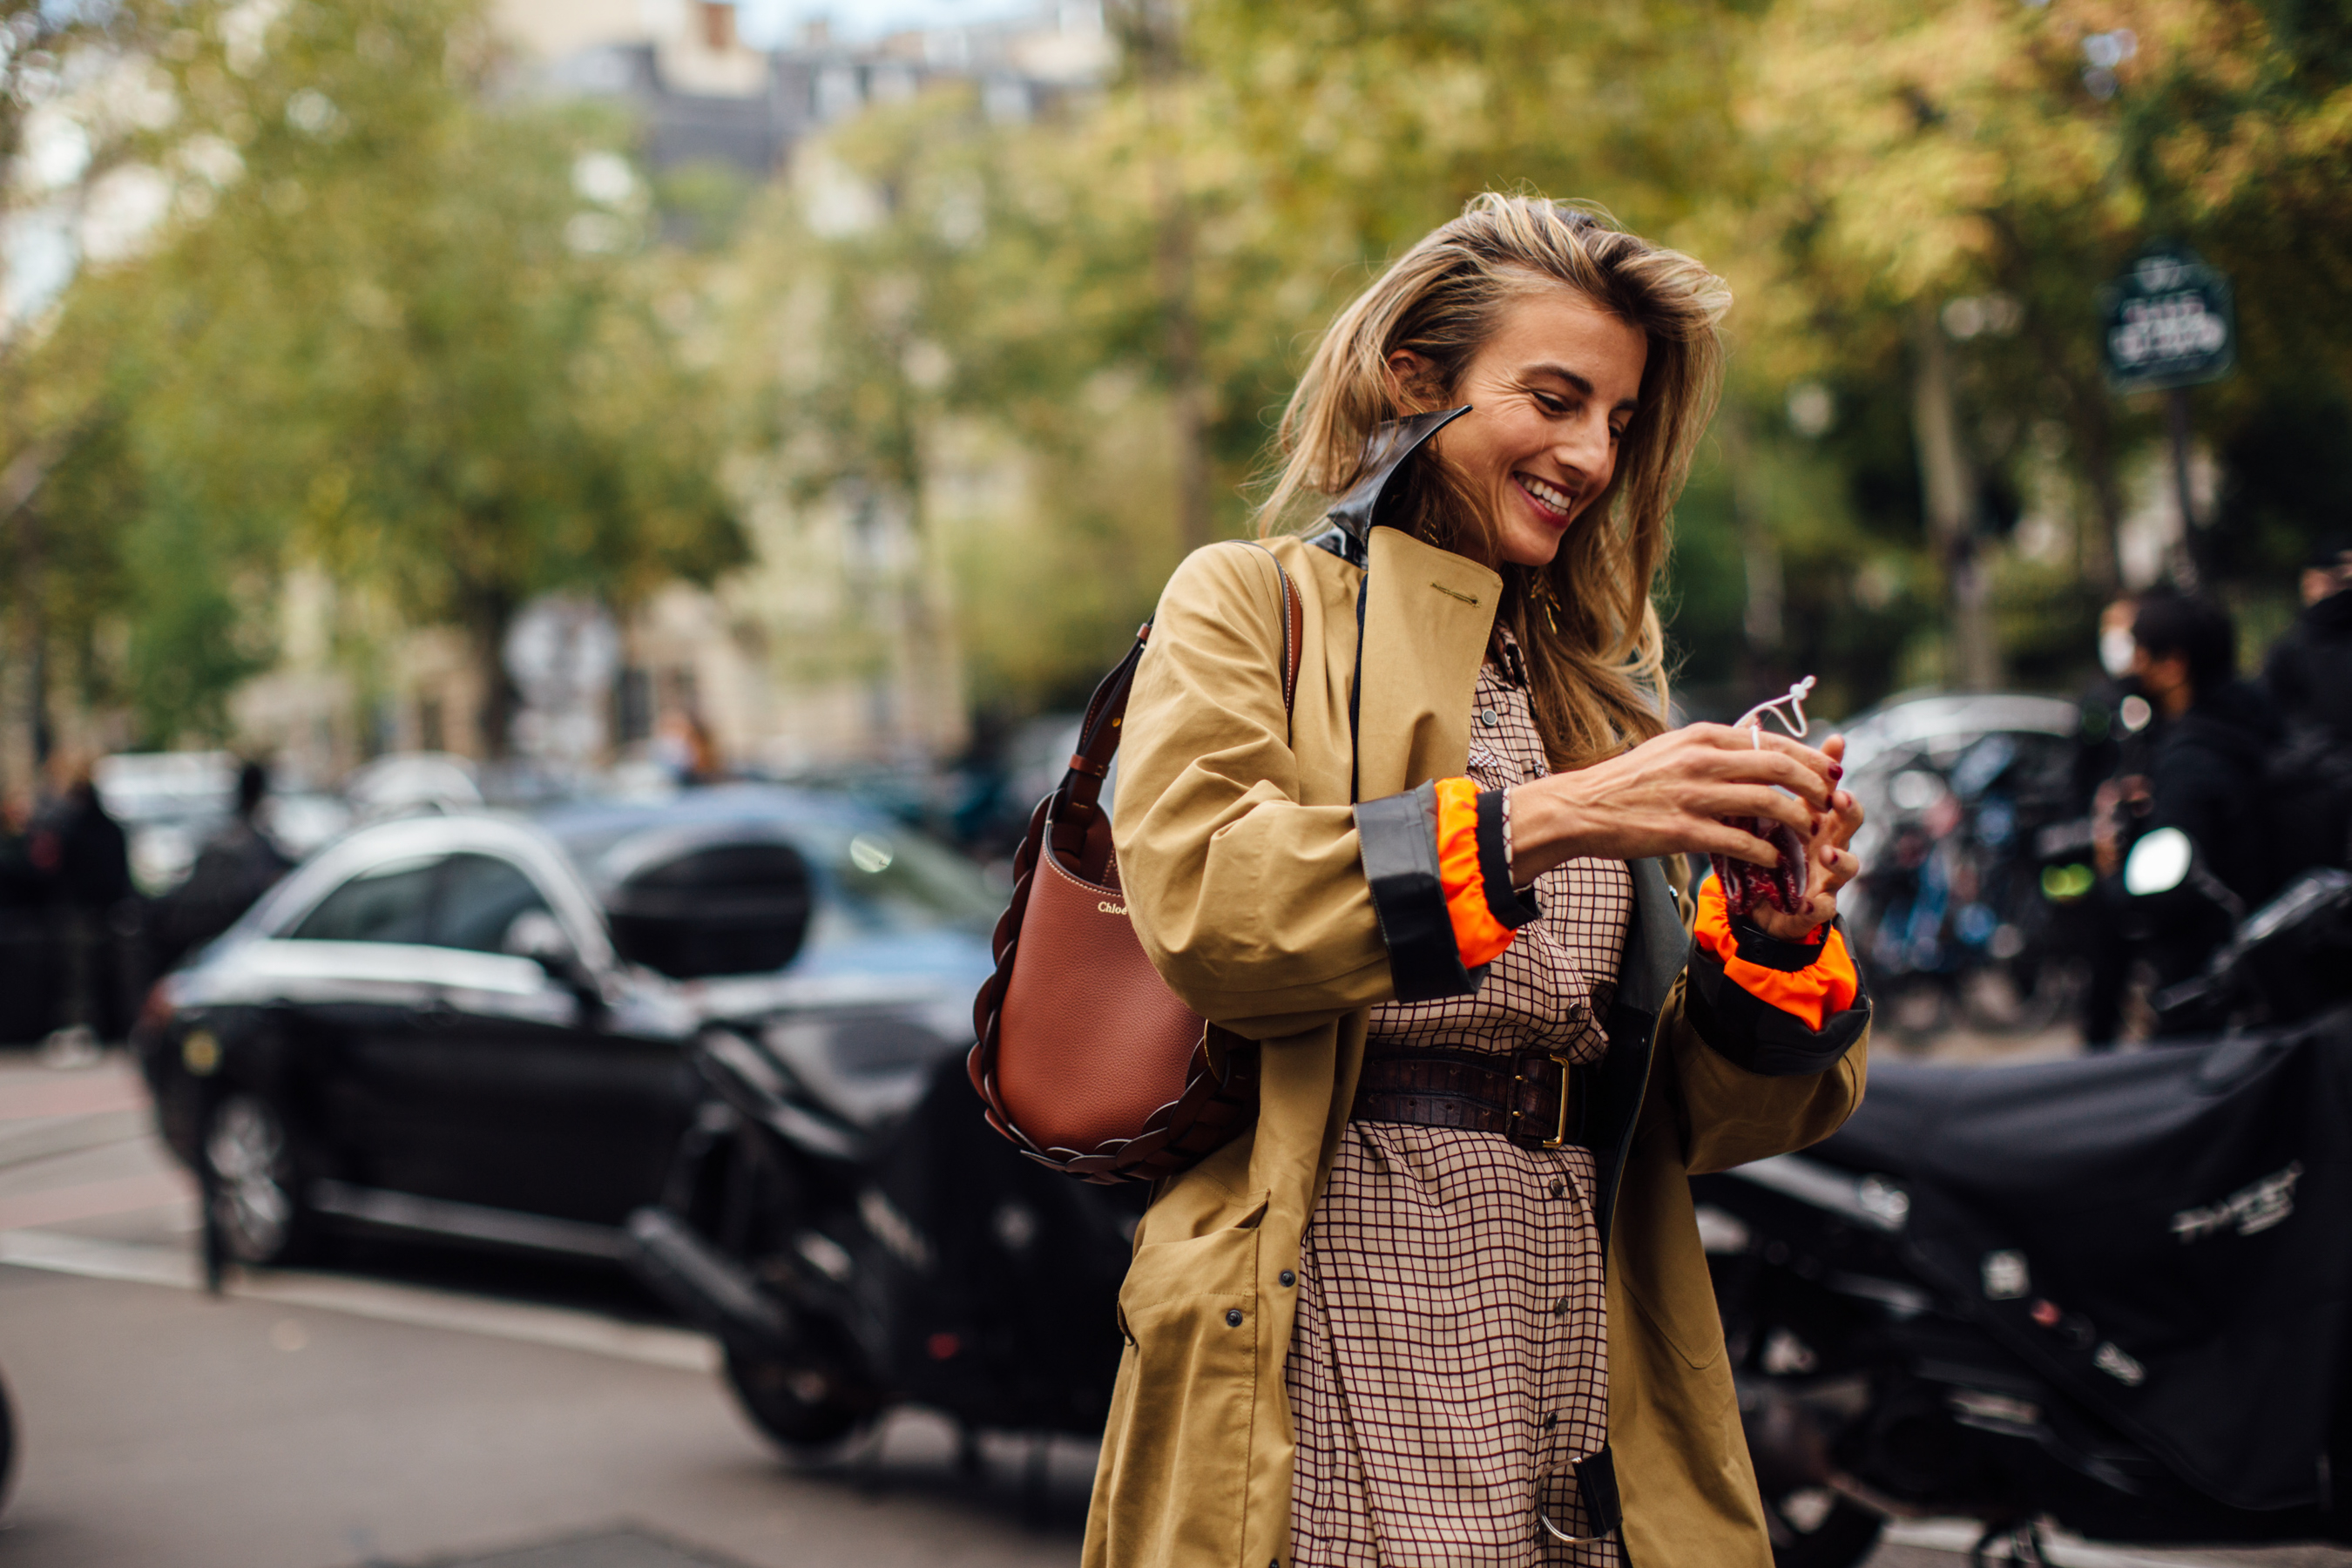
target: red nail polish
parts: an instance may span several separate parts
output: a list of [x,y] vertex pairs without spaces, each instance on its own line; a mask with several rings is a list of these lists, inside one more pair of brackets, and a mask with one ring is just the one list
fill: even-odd
[[1829,769],[1829,775],[1832,783],[1842,780],[1843,772],[1842,765],[1832,763]]

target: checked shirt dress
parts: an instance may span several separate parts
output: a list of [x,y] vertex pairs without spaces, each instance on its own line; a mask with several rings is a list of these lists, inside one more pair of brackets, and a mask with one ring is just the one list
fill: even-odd
[[[1606,1320],[1591,1151],[1522,1147],[1499,1134],[1406,1124],[1351,1121],[1305,1238],[1299,1309],[1286,1375],[1297,1436],[1291,1539],[1295,1568],[1616,1567],[1615,1540],[1572,1547],[1555,1541],[1537,1521],[1538,1506],[1568,1535],[1589,1535],[1572,1466],[1601,1447],[1608,1427]],[[1633,909],[1632,878],[1622,861],[1568,861],[1537,881],[1541,915],[1520,931],[1472,996],[1375,1008],[1370,1036],[1379,1044],[1489,1050],[1505,1058],[1533,1047],[1591,1062],[1606,1048],[1601,1027]],[[1476,683],[1468,772],[1481,788],[1512,787],[1549,771],[1523,685],[1492,661]]]

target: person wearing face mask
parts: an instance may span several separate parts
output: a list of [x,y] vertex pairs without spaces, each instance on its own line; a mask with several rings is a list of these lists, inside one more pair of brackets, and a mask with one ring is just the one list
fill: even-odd
[[2127,709],[2127,702],[2140,693],[2130,673],[2135,647],[2130,630],[2137,601],[2126,594],[2108,604],[2101,612],[2096,647],[2101,676],[2085,688],[2078,702],[2081,717],[2074,773],[2077,796],[2087,808],[2097,786],[2117,775],[2126,739],[2146,730],[2150,711],[2144,699]]
[[[1718,392],[1727,289],[1701,266],[1574,205],[1490,194],[1402,255],[1326,332],[1279,426],[1283,468],[1262,515],[1261,544],[1213,544],[1189,556],[1164,590],[1125,715],[1112,822],[1128,915],[1160,975],[1193,1011],[1255,1053],[1259,1110],[1238,1137],[1156,1188],[1118,1300],[1124,1350],[1085,1538],[1087,1568],[1367,1568],[1393,1562],[1770,1568],[1774,1553],[1746,1447],[1686,1177],[1804,1146],[1833,1131],[1861,1098],[1871,1002],[1834,917],[1862,811],[1839,783],[1843,746],[1713,724],[1670,729],[1654,586],[1673,508]],[[1688,889],[1685,856],[1709,851],[1770,868],[1779,829],[1802,857],[1788,906],[1733,916],[1718,881]],[[1301,597],[1299,678],[1286,693],[1286,576]]]

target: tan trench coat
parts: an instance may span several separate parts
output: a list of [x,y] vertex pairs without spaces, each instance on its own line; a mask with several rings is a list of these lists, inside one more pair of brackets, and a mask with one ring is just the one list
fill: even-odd
[[[1135,927],[1161,975],[1200,1014],[1263,1044],[1261,1115],[1253,1130],[1163,1188],[1143,1219],[1118,1304],[1125,1345],[1086,1534],[1087,1568],[1248,1568],[1287,1563],[1293,1438],[1284,1378],[1297,1291],[1286,1285],[1354,1093],[1369,1006],[1391,995],[1390,968],[1360,856],[1351,804],[1349,705],[1360,572],[1332,553],[1289,538],[1271,545],[1304,595],[1306,652],[1294,709],[1286,721],[1280,690],[1279,585],[1266,552],[1234,543],[1196,552],[1168,584],[1128,714],[1117,798],[1117,852]],[[1810,1077],[1764,1077],[1740,1069],[1701,1041],[1682,1013],[1687,915],[1654,862],[1636,863],[1637,910],[1610,1029],[1612,1061],[1624,1071],[1620,1176],[1602,1154],[1607,1247],[1611,1437],[1623,1503],[1625,1557],[1636,1568],[1769,1568],[1770,1554],[1685,1176],[1803,1147],[1835,1130],[1863,1095],[1865,1043]],[[1365,610],[1360,798],[1370,800],[1465,771],[1472,695],[1501,583],[1481,565],[1381,527],[1370,533],[1370,585]]]

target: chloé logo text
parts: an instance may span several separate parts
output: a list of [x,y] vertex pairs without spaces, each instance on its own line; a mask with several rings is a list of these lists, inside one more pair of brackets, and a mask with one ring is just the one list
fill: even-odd
[[1100,912],[1123,916],[1127,914],[1127,907],[1123,904],[1106,900],[1098,901],[1097,909]]

